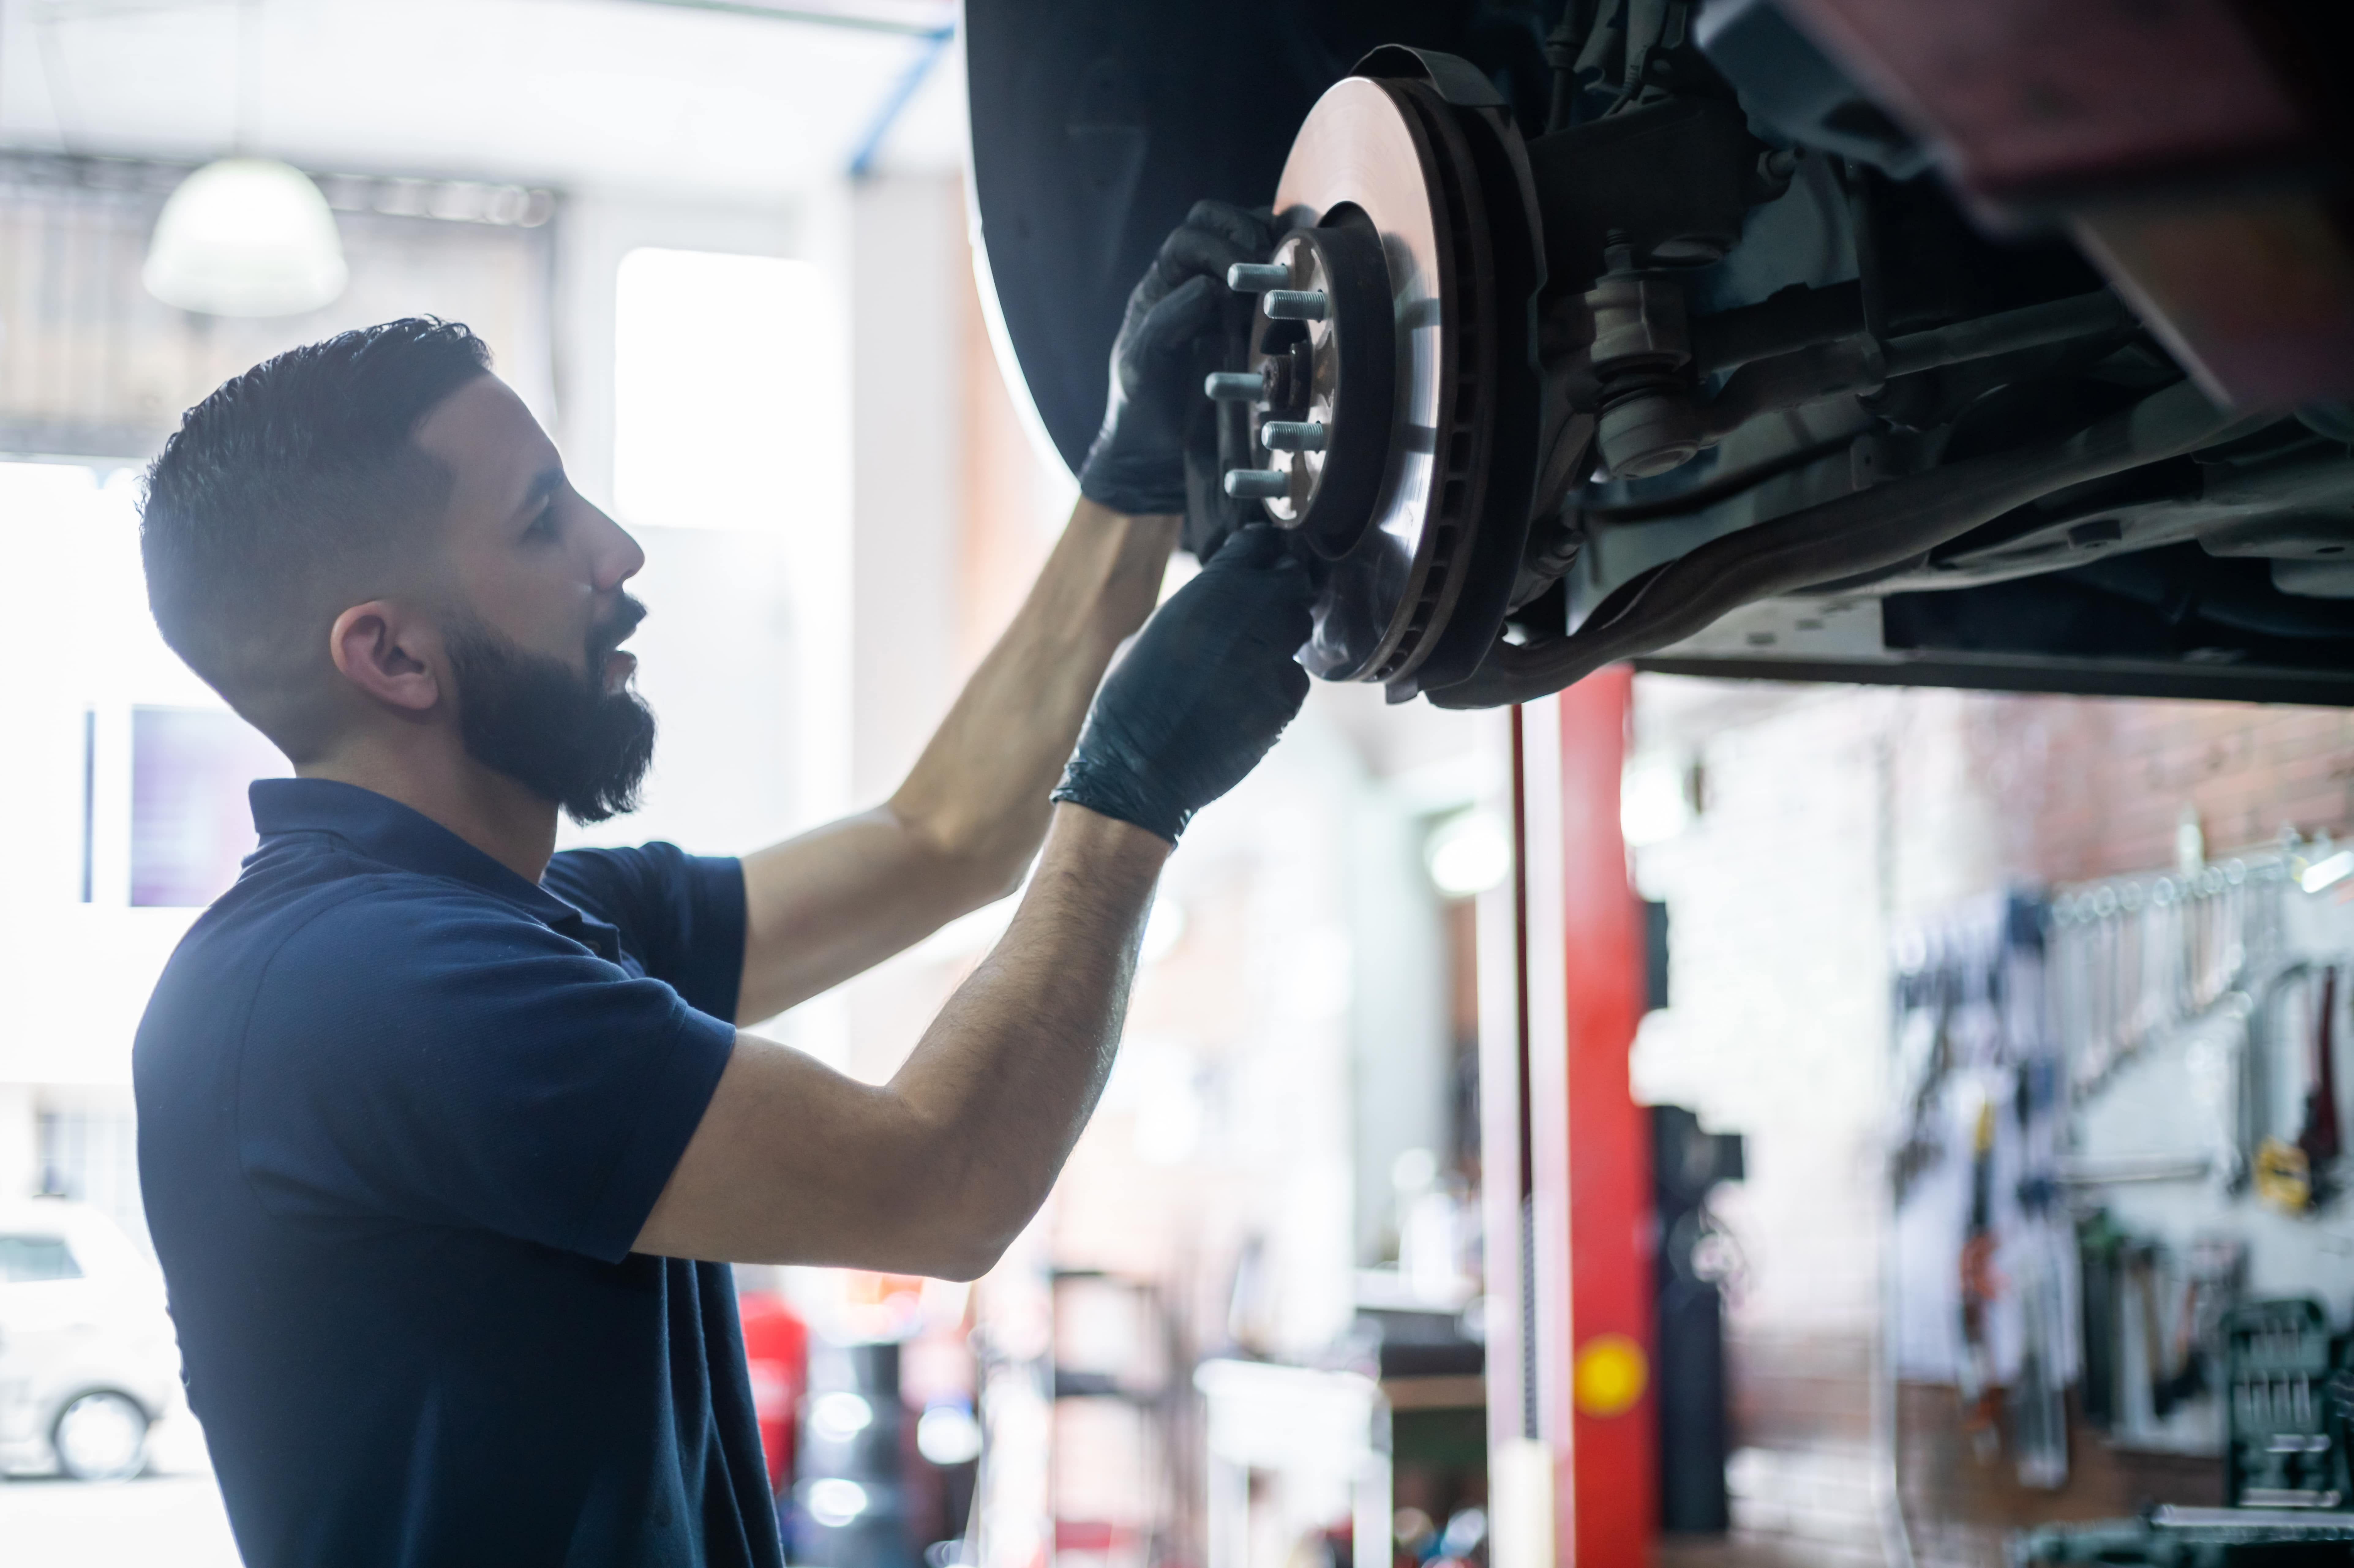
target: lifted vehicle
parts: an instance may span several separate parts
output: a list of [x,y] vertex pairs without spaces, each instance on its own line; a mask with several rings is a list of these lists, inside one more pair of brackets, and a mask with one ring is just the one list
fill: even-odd
[[1225,355],[1193,432],[1186,543],[1198,552],[1259,518],[1297,531],[1320,585],[1309,669],[1453,707],[1525,701],[1616,661],[1695,673],[2341,704],[2354,702],[2354,110],[2338,77],[2354,55],[2354,10],[2328,0],[2052,6],[2044,0],[1534,0],[1531,5],[1208,0],[1182,7],[1089,5],[1079,0],[970,0],[967,11],[976,210],[1002,332],[1045,429],[1074,469],[1096,428],[1126,288],[1197,197],[1272,207],[1283,238],[1267,267],[1237,270]]

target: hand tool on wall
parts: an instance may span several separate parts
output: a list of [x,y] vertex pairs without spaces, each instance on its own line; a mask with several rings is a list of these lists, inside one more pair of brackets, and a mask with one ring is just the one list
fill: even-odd
[[2338,969],[2333,966],[2324,971],[2316,1032],[2314,1066],[2297,1146],[2305,1155],[2308,1175],[2308,1206],[2317,1207],[2332,1195],[2331,1171],[2342,1150],[2337,1097],[2333,1039]]
[[2294,1141],[2277,1136],[2264,1137],[2254,1150],[2253,1180],[2258,1196],[2276,1208],[2294,1214],[2316,1210],[2335,1195],[2331,1170],[2344,1150],[2337,1097],[2334,1035],[2337,969],[2332,966],[2323,969],[2314,1023],[2314,1044],[2299,1128]]
[[2002,1284],[1993,1266],[1997,1243],[1992,1215],[1995,1103],[1990,1097],[1981,1106],[1974,1133],[1970,1215],[1959,1259],[1961,1322],[1964,1348],[1962,1387],[1964,1428],[1980,1462],[1991,1461],[2000,1446],[1996,1419],[2002,1392],[1995,1381],[1988,1330],[1988,1309]]
[[2246,1037],[2240,1058],[2235,1112],[2235,1165],[2230,1189],[2237,1193],[2254,1188],[2270,1138],[2275,1084],[2281,1053],[2283,999],[2310,980],[2311,965],[2302,959],[2285,963],[2253,991]]
[[2233,996],[2267,983],[2282,943],[2280,923],[2283,897],[2292,885],[2281,862],[2248,863],[2234,860],[2189,874],[2108,883],[2053,901],[2049,976],[2055,1020],[2070,1065],[2070,1083],[2080,1096],[2094,1092],[2123,1062],[2222,1007],[2236,1006]]

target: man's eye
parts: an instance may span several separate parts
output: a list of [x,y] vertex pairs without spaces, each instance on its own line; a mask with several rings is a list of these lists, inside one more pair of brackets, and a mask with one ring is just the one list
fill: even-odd
[[552,503],[541,510],[534,518],[525,532],[525,536],[541,538],[552,537],[557,530],[556,510]]

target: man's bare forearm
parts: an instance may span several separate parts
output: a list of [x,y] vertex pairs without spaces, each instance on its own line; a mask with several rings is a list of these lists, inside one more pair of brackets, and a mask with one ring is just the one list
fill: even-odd
[[879,962],[961,914],[1009,893],[1037,850],[1047,821],[1048,798],[1109,660],[1153,608],[1178,524],[1172,517],[1122,517],[1082,499],[1021,609],[967,684],[899,790],[885,804],[746,857],[747,936],[737,1021],[748,1022],[770,1016]]
[[1174,517],[1121,517],[1082,497],[1020,610],[975,673],[891,802],[892,810],[952,852],[989,870],[1001,884],[1016,879],[1037,849],[1047,821],[1047,796],[1070,752],[1094,693],[1119,643],[1137,630],[1155,604],[1179,523]]
[[931,1240],[970,1273],[984,1271],[1041,1205],[1099,1098],[1120,1038],[1141,930],[1170,844],[1144,830],[1076,807],[1056,807],[1045,851],[1006,936],[942,1011],[889,1086],[929,1130],[941,1181],[927,1200],[938,1205]]
[[1142,829],[1070,806],[1056,808],[1044,856],[1005,938],[945,1007],[891,1083],[878,1087],[844,1077],[795,1051],[742,1035],[696,1130],[635,1244],[639,1251],[734,1262],[826,1264],[968,1278],[986,1270],[1043,1202],[1099,1096],[1119,1038],[1140,930],[1169,843]]

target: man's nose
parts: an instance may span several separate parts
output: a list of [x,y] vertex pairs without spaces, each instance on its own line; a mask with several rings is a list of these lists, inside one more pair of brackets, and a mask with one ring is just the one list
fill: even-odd
[[645,552],[631,534],[599,509],[592,568],[592,582],[599,593],[614,591],[641,570],[645,564]]

